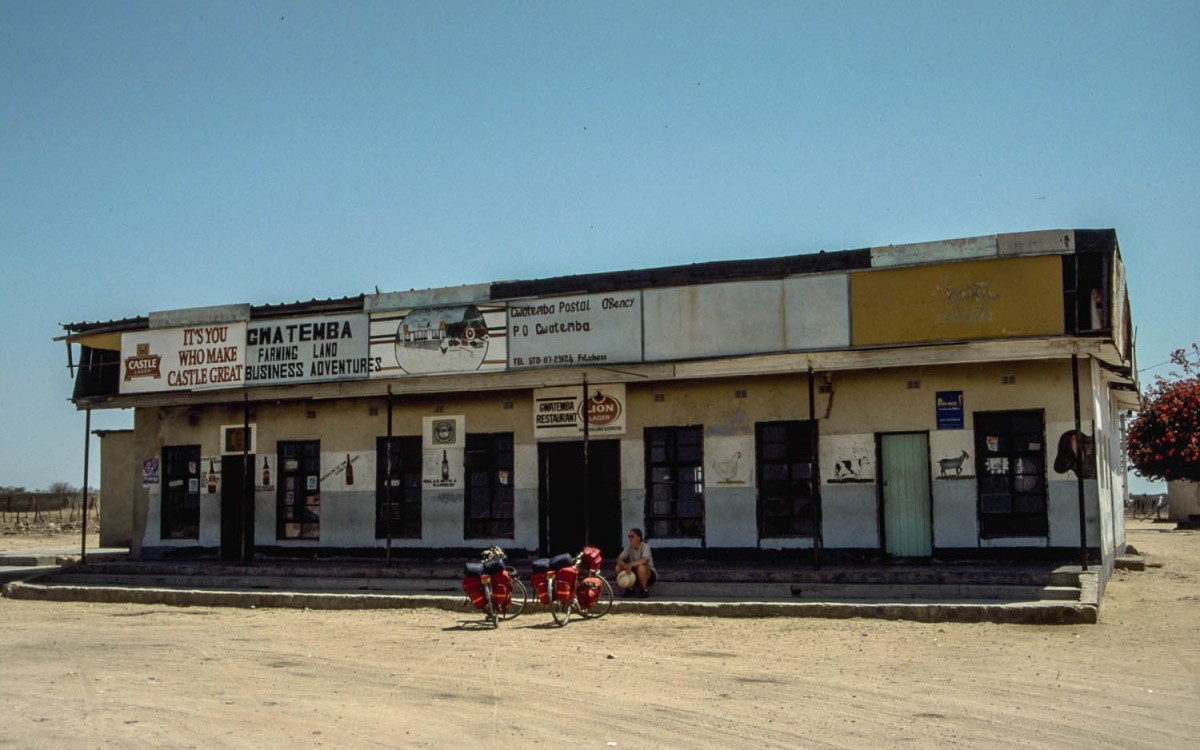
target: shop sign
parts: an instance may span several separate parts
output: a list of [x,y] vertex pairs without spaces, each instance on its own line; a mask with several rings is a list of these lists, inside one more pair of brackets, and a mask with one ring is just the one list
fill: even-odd
[[147,330],[121,334],[121,375],[119,391],[124,394],[240,387],[245,381],[245,350],[246,324],[240,322],[223,324],[177,328]]
[[[578,387],[563,387],[534,389],[534,433],[536,439],[569,438],[580,438],[584,432],[584,403],[582,385]],[[588,419],[588,433],[590,437],[624,434],[626,429],[626,397],[624,384],[590,385],[586,404]]]
[[937,429],[964,429],[964,400],[963,391],[936,391],[936,419]]
[[563,365],[583,365],[638,362],[642,360],[642,294],[636,291],[537,299],[508,305],[509,364],[514,369]]
[[368,319],[365,314],[310,317],[250,322],[246,334],[246,382],[248,386],[366,379],[371,370],[380,363],[369,358],[369,338]]
[[370,343],[371,377],[394,377],[407,375],[446,374],[504,370],[507,363],[507,347],[505,334],[506,318],[503,305],[458,305],[371,313],[370,318]]

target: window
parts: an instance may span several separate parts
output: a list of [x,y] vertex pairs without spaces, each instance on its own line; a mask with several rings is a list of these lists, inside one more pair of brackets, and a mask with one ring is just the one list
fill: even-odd
[[976,466],[981,536],[985,538],[1004,537],[1045,537],[1048,531],[1044,425],[1042,411],[1020,411],[1013,412],[976,413],[974,417]]
[[420,538],[422,531],[421,494],[422,480],[422,449],[420,437],[381,437],[377,439],[376,498],[376,538]]
[[514,538],[513,446],[513,433],[467,434],[466,439],[465,466],[465,538]]
[[283,441],[278,443],[278,465],[280,474],[277,499],[277,538],[315,540],[320,539],[320,441]]
[[[199,539],[201,459],[199,445],[183,446],[164,446],[162,456],[161,539]],[[210,463],[208,470],[210,492],[216,493],[216,480],[215,467]]]
[[813,536],[816,528],[817,492],[813,469],[815,450],[815,421],[775,421],[756,424],[756,440],[758,491],[758,517],[760,537]]
[[650,428],[645,429],[647,500],[647,517],[651,535],[655,538],[702,538],[704,532],[703,431],[701,426]]
[[1066,334],[1075,334],[1108,332],[1112,330],[1109,307],[1110,291],[1110,257],[1107,253],[1089,252],[1078,252],[1074,254],[1062,256],[1064,295],[1064,318]]

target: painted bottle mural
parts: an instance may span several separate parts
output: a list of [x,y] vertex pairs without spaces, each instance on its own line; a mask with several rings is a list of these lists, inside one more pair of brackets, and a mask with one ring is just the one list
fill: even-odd
[[447,453],[444,449],[443,454],[443,458],[441,464],[441,472],[442,480],[449,480],[449,465],[447,455]]
[[270,471],[268,463],[268,460],[265,456],[262,471],[262,483],[264,487],[269,487],[271,482]]
[[210,459],[209,469],[207,477],[207,488],[209,494],[215,494],[217,490],[217,477],[215,473],[214,461]]
[[346,485],[354,485],[354,474],[350,455],[346,454],[346,464],[345,481]]

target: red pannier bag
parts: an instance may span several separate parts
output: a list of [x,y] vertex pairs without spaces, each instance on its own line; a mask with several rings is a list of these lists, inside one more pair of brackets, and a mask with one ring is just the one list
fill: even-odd
[[482,611],[485,607],[485,599],[482,581],[479,577],[472,577],[468,576],[463,578],[462,585],[472,604],[477,609]]
[[548,583],[548,577],[547,572],[549,568],[549,559],[542,558],[532,561],[532,573],[531,580],[537,597],[541,604],[545,605],[549,604],[551,600]]
[[557,570],[555,578],[555,598],[561,603],[567,604],[571,602],[575,595],[575,588],[578,572],[573,566],[567,566]]
[[602,589],[602,582],[600,578],[596,577],[587,577],[580,582],[577,588],[576,596],[580,608],[585,611],[590,610],[599,599]]
[[585,546],[582,551],[581,556],[581,563],[585,570],[591,571],[595,571],[600,569],[602,562],[602,554],[600,549],[592,546]]
[[492,601],[495,608],[502,613],[507,611],[507,607],[511,601],[512,595],[511,575],[506,570],[491,574],[492,594]]

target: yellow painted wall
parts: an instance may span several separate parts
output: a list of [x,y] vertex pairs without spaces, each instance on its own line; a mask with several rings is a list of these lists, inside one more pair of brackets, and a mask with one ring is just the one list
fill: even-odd
[[1062,334],[1064,329],[1061,260],[1057,255],[974,261],[851,273],[852,346],[861,346]]

